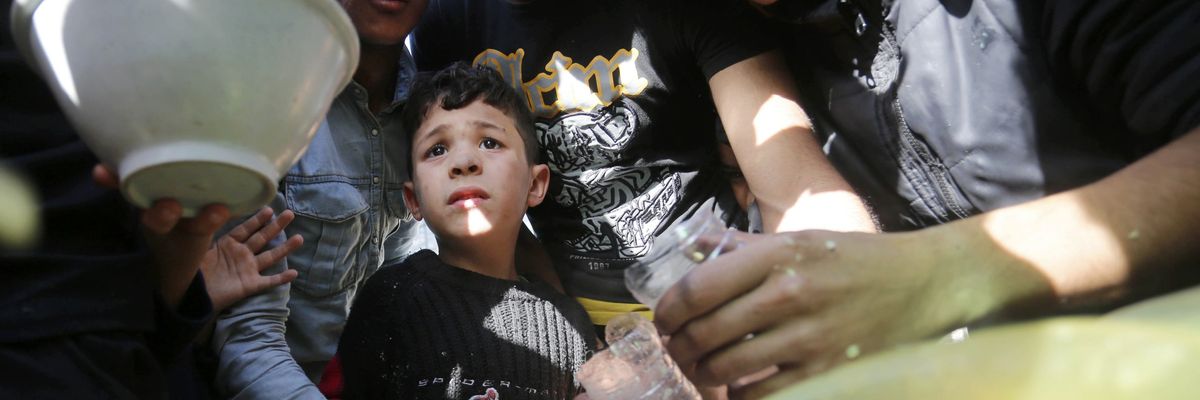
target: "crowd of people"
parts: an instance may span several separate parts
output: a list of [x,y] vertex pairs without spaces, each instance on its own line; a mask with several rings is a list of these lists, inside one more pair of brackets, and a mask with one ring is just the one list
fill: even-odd
[[[622,0],[578,3],[543,0],[339,0],[360,36],[361,58],[352,82],[337,96],[307,151],[283,178],[271,206],[249,216],[231,216],[223,205],[210,205],[190,219],[171,198],[137,211],[117,193],[115,175],[80,142],[43,82],[16,54],[7,25],[0,33],[0,160],[33,181],[41,198],[42,234],[38,246],[0,253],[0,359],[12,372],[0,378],[0,398],[573,398],[583,391],[572,375],[603,342],[603,328],[612,317],[634,312],[655,321],[672,357],[708,398],[759,398],[864,355],[943,335],[955,329],[1069,313],[1093,313],[1200,283],[1200,148],[1200,3],[1185,1],[1008,2],[985,0]],[[624,269],[652,255],[657,239],[700,214],[713,214],[739,233],[739,248],[697,266],[654,305],[639,304],[624,286]]]

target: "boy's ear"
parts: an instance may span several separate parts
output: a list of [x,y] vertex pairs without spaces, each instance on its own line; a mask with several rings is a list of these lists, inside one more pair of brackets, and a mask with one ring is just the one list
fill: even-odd
[[409,211],[416,220],[421,220],[422,218],[419,207],[419,202],[415,193],[414,184],[411,180],[404,183],[403,198],[405,205]]
[[533,207],[538,205],[543,201],[547,191],[550,177],[547,164],[537,164],[531,167],[532,182],[529,191],[527,201],[527,207]]

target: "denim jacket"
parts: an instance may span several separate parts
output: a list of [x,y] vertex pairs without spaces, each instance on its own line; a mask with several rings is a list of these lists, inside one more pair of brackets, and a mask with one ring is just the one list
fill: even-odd
[[413,220],[403,204],[402,189],[407,175],[405,158],[409,147],[399,122],[400,107],[412,75],[411,60],[403,60],[395,102],[377,115],[370,113],[366,90],[354,81],[338,95],[305,154],[284,177],[272,206],[276,210],[291,209],[297,216],[285,233],[301,235],[305,243],[267,273],[277,273],[289,267],[300,272],[296,281],[240,302],[218,320],[213,344],[220,359],[216,381],[223,395],[245,398],[321,398],[312,383],[318,380],[326,363],[332,358],[355,294],[372,274],[383,265],[398,262],[414,251],[437,247],[424,223]]

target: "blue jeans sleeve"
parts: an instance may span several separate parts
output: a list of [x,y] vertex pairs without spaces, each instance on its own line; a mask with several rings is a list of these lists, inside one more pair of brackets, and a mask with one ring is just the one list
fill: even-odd
[[[228,311],[219,315],[216,321],[212,342],[213,349],[219,358],[215,383],[219,396],[238,399],[284,398],[293,399],[325,399],[292,357],[285,335],[285,326],[289,311],[288,306],[290,284],[285,284],[247,298],[231,306]],[[264,270],[263,275],[279,274],[288,268],[286,259]],[[282,233],[271,241],[268,247],[278,246],[287,239]],[[277,212],[284,209],[279,198],[271,205]]]

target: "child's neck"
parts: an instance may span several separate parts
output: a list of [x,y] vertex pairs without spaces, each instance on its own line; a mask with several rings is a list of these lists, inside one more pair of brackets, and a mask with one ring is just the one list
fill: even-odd
[[445,263],[477,273],[504,280],[517,280],[515,261],[516,236],[506,238],[481,237],[457,241],[446,241],[438,240],[439,256]]

